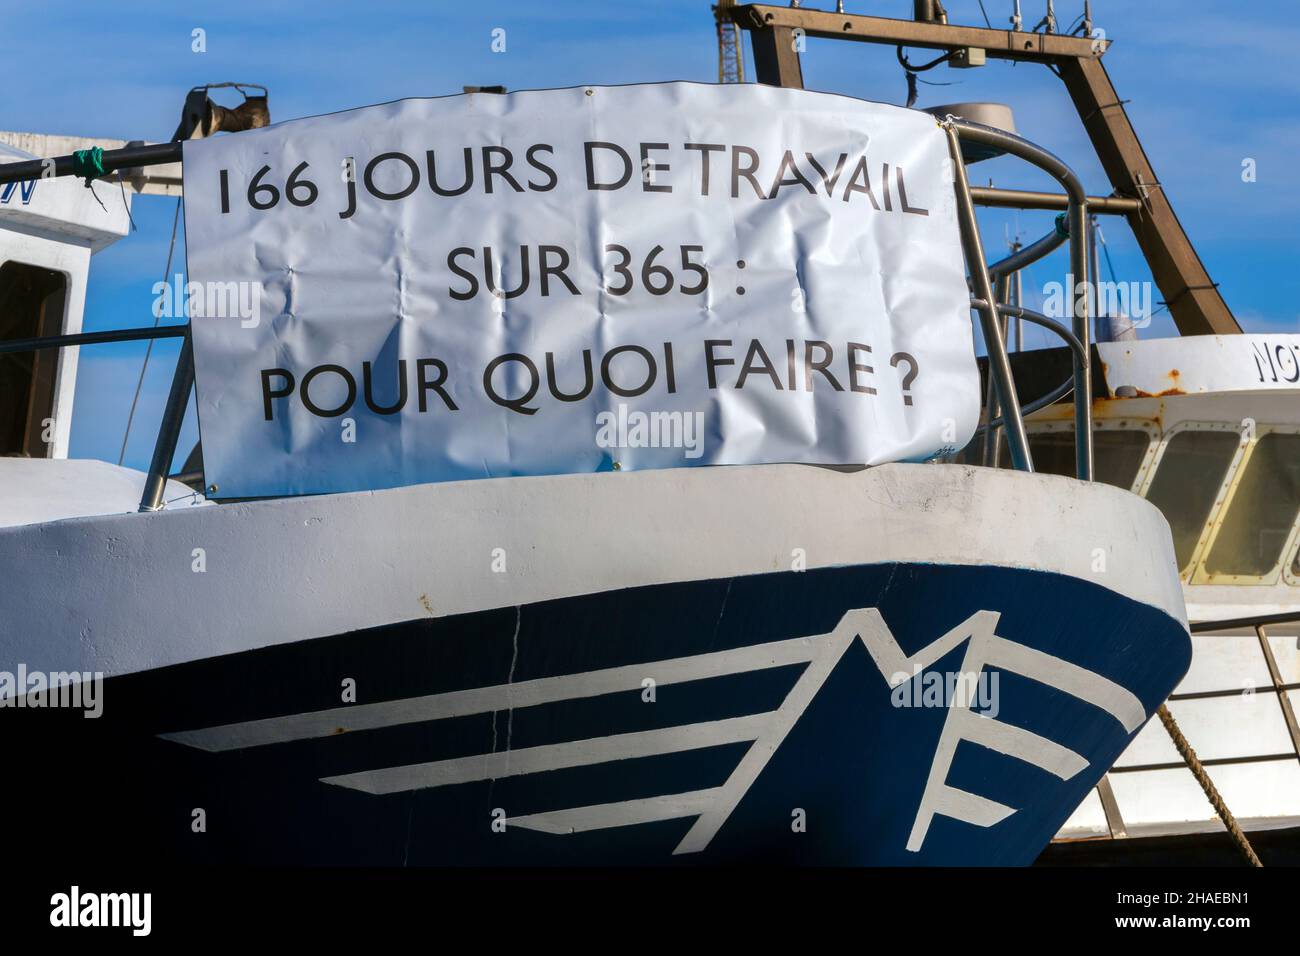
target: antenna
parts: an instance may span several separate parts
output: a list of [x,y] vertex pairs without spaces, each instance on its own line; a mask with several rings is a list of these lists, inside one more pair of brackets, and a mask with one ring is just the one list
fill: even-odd
[[1052,34],[1057,32],[1057,22],[1054,10],[1054,0],[1047,0],[1045,17],[1033,28],[1035,33],[1041,28],[1045,28],[1045,33]]

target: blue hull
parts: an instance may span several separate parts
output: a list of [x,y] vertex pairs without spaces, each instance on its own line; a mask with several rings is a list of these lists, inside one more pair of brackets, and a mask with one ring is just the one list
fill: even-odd
[[[1027,865],[1033,860],[1187,670],[1191,649],[1186,630],[1166,613],[1070,576],[1011,568],[894,564],[827,569],[645,587],[443,618],[431,618],[110,679],[99,721],[50,710],[9,711],[3,719],[22,730],[19,753],[45,766],[50,752],[77,755],[15,815],[52,822],[33,842],[45,852],[103,853],[129,849],[132,857],[191,862],[418,865],[795,863],[861,865]],[[84,823],[68,848],[50,844],[53,821],[66,812]],[[951,697],[955,673],[984,673],[970,707]],[[340,699],[354,681],[356,703]]]

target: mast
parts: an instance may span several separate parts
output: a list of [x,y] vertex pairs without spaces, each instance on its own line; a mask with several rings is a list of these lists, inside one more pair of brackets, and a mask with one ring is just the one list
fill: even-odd
[[[1240,333],[1240,327],[1180,224],[1101,61],[1110,43],[1106,39],[1049,32],[1023,32],[1014,17],[1012,31],[950,24],[938,3],[917,1],[914,21],[752,3],[733,9],[734,23],[749,32],[759,82],[788,87],[804,86],[795,35],[903,47],[917,47],[950,52],[961,64],[975,65],[986,57],[1046,65],[1062,79],[1114,191],[1127,206],[1123,210],[1179,332],[1183,335]],[[1091,23],[1091,4],[1085,10],[1085,21]]]
[[744,83],[744,58],[739,29],[731,18],[735,5],[734,0],[719,0],[713,8],[717,33],[718,53],[719,83]]

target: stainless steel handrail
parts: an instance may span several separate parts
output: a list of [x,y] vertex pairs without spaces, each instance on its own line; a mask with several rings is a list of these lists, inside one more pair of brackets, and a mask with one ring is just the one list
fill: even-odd
[[1075,392],[1074,413],[1077,478],[1092,481],[1093,459],[1090,346],[1087,245],[1087,195],[1075,173],[1054,154],[1012,133],[949,116],[941,124],[948,136],[954,166],[959,220],[973,289],[984,332],[990,372],[1002,408],[1013,466],[1021,470],[1033,470],[1021,408],[1016,397],[990,274],[979,237],[971,189],[961,157],[959,141],[966,140],[989,146],[1020,158],[1046,172],[1060,183],[1069,199],[1067,212],[1072,306],[1072,333],[1081,349],[1072,349]]
[[1035,242],[988,266],[989,275],[995,280],[1011,275],[1033,264],[1053,252],[1068,240],[1068,227],[1065,231],[1055,226],[1052,231]]
[[[1076,336],[1061,323],[1033,310],[1020,306],[999,303],[998,311],[1001,315],[1022,319],[1045,328],[1061,337],[1077,356],[1086,356],[1086,350]],[[1073,375],[1061,384],[1042,396],[1021,406],[1021,415],[1028,415],[1060,400],[1079,388],[1079,383]],[[994,417],[977,427],[976,434],[993,431],[1005,425],[1005,418],[1000,416]],[[972,299],[972,308],[984,306],[983,301]]]
[[972,125],[951,117],[940,123],[948,139],[953,166],[958,218],[964,252],[976,298],[980,305],[972,305],[979,314],[989,360],[989,374],[1006,419],[1005,427],[1013,466],[1018,470],[1034,471],[1026,433],[1007,353],[1000,320],[995,305],[997,301],[987,266],[972,199],[970,186],[961,152],[960,140]]

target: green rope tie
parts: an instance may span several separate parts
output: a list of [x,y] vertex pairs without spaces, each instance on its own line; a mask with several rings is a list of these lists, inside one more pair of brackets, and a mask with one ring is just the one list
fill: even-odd
[[103,149],[97,146],[89,149],[77,150],[72,155],[72,169],[73,175],[84,179],[87,187],[89,188],[93,180],[107,175],[103,162]]
[[1069,228],[1067,216],[1064,212],[1055,218],[1055,226],[1057,234],[1068,238],[1069,234]]

